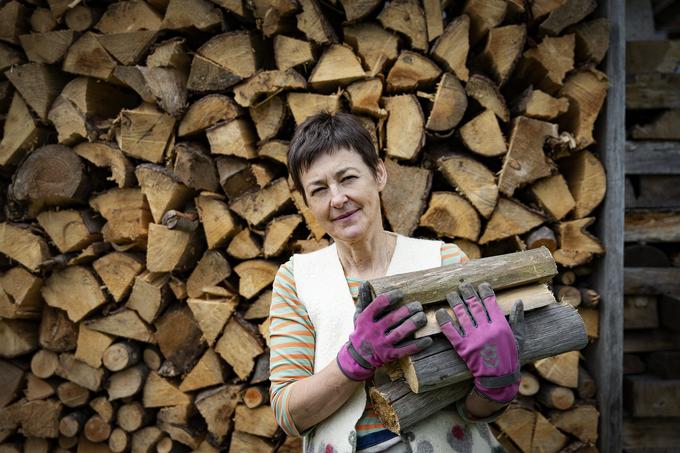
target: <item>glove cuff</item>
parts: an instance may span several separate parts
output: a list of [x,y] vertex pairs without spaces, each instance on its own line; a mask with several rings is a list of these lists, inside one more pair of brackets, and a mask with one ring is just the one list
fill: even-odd
[[474,379],[474,391],[482,397],[491,401],[504,404],[509,403],[515,398],[518,392],[520,383],[519,381],[508,386],[497,388],[489,388],[482,385],[479,381],[479,379]]
[[364,381],[373,376],[375,369],[373,368],[367,368],[358,363],[349,349],[349,342],[343,345],[336,358],[337,363],[340,369],[347,378],[354,381]]

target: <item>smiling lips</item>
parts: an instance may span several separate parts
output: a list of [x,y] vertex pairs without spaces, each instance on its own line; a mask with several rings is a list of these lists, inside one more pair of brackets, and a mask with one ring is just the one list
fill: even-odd
[[357,209],[350,211],[343,214],[333,219],[333,221],[336,221],[344,219],[349,217],[358,211],[360,209]]

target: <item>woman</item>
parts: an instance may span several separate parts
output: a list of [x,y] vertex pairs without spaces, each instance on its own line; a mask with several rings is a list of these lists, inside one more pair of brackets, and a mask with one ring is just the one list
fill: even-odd
[[[304,435],[305,452],[378,452],[503,451],[485,423],[501,414],[516,394],[519,383],[518,348],[511,329],[497,305],[490,285],[480,285],[482,301],[471,286],[461,288],[461,295],[451,293],[448,298],[461,324],[456,328],[446,311],[436,313],[442,330],[468,365],[475,379],[474,389],[458,407],[441,411],[397,436],[385,429],[367,399],[366,385],[385,381],[380,367],[388,362],[424,349],[431,344],[431,338],[403,341],[426,321],[422,306],[416,302],[399,307],[400,293],[394,292],[369,299],[364,290],[359,298],[361,283],[368,279],[466,261],[467,257],[457,246],[440,242],[407,238],[383,230],[379,195],[386,183],[387,173],[374,148],[369,134],[352,115],[320,113],[309,118],[298,127],[290,144],[288,159],[291,177],[317,221],[334,241],[333,245],[312,253],[294,256],[278,270],[274,285],[270,317],[272,404],[278,423],[290,436]],[[521,317],[521,303],[513,308],[514,319]]]

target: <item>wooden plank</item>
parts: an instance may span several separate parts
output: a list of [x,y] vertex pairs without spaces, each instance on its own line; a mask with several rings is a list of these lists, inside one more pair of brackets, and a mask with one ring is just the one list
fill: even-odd
[[625,353],[636,353],[675,350],[680,349],[680,334],[659,329],[653,330],[626,331],[624,337],[623,348]]
[[680,73],[665,74],[659,73],[646,73],[628,76],[626,84],[626,91],[625,96],[627,108],[632,109],[680,108]]
[[654,17],[651,0],[626,0],[625,11],[626,9],[625,20],[626,27],[625,32],[626,39],[630,41],[636,40],[655,39],[660,39],[660,34],[655,31]]
[[680,443],[680,431],[678,428],[677,420],[665,418],[637,418],[627,417],[623,420],[622,441],[623,447],[628,451],[633,448],[638,449],[664,448],[671,449],[676,448]]
[[652,375],[639,375],[635,376],[627,376],[624,380],[624,400],[626,407],[634,417],[680,417],[680,379],[661,379]]
[[[665,268],[624,267],[624,294],[657,294],[670,295],[680,293],[680,268],[673,267]],[[612,300],[606,298],[603,294],[603,300]]]
[[[630,177],[626,177],[626,209],[680,209],[680,184],[678,184],[678,176],[674,175],[638,175]],[[631,178],[635,178],[635,183],[631,182]]]
[[624,240],[627,242],[676,242],[680,241],[680,212],[674,212],[634,211],[627,210],[625,215]]
[[[609,83],[609,89],[604,110],[595,133],[601,160],[607,172],[607,194],[601,206],[597,224],[594,229],[594,234],[601,239],[607,253],[596,262],[592,288],[601,293],[602,301],[622,301],[623,276],[620,270],[623,266],[624,182],[625,114],[625,11],[619,0],[600,1],[594,16],[609,18],[610,46],[604,64]],[[598,409],[600,413],[599,436],[597,446],[600,451],[621,451],[622,390],[623,368],[623,306],[619,303],[600,304],[600,339],[583,351],[588,363],[588,368],[597,382],[607,384],[597,392]]]
[[680,175],[680,142],[668,141],[626,141],[625,164],[625,173],[629,175],[632,174],[655,174]]

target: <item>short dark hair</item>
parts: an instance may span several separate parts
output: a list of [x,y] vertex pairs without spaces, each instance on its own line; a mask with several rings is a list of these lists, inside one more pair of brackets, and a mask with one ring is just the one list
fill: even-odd
[[306,197],[301,181],[301,174],[308,169],[316,158],[324,154],[331,154],[344,148],[358,153],[374,175],[377,176],[379,157],[376,151],[369,133],[357,118],[351,114],[340,112],[333,114],[326,112],[321,112],[309,117],[297,127],[289,145],[288,156],[288,168],[296,190],[300,192],[307,203]]

